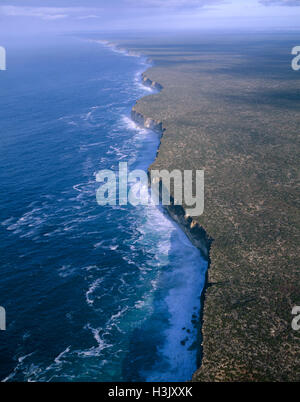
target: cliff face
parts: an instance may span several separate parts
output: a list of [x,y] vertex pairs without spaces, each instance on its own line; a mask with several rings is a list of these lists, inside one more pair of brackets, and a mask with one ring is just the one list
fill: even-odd
[[[201,251],[205,258],[209,258],[209,251],[212,240],[207,234],[201,225],[194,219],[186,214],[183,206],[179,205],[172,205],[172,195],[171,198],[171,205],[166,207],[169,214],[179,225],[193,244]],[[136,106],[133,106],[131,113],[131,119],[138,125],[149,129],[163,135],[165,129],[162,122],[145,116],[136,110]],[[158,90],[162,90],[163,86],[147,77],[144,72],[142,75],[142,81],[144,85]]]
[[209,254],[210,246],[212,242],[212,238],[208,235],[202,226],[191,217],[185,214],[185,211],[183,206],[176,205],[166,206],[166,208],[169,214],[173,219],[181,228],[183,230],[194,246],[198,248],[206,259],[209,259]]
[[[170,195],[171,205],[165,207],[171,217],[185,233],[193,245],[198,248],[204,257],[209,261],[210,248],[213,239],[209,236],[201,225],[194,219],[186,214],[184,206],[178,205],[174,205],[172,195]],[[136,110],[136,106],[133,106],[131,113],[131,118],[139,126],[147,128],[159,133],[163,136],[165,129],[162,122],[146,116]],[[203,352],[201,325],[203,321],[203,313],[205,294],[208,283],[208,276],[206,273],[205,284],[201,296],[201,300],[199,320],[198,345],[198,363],[200,366]],[[143,73],[142,80],[144,85],[160,90],[163,88],[159,83],[151,80]],[[148,170],[149,181],[149,185],[151,184],[150,179],[150,174],[151,166]],[[159,150],[158,148],[157,154],[158,156]]]
[[[193,244],[198,248],[199,248],[205,258],[209,259],[209,251],[212,240],[201,225],[194,219],[186,214],[185,211],[184,206],[176,205],[172,205],[172,195],[171,198],[171,205],[166,207],[169,214],[173,219],[182,229]],[[134,105],[131,112],[131,117],[134,122],[140,126],[145,128],[150,129],[163,135],[165,129],[162,122],[146,116],[136,110]],[[149,79],[144,73],[142,76],[142,81],[144,85],[160,90],[163,88],[160,84]]]
[[155,81],[150,80],[145,74],[144,72],[142,75],[142,84],[146,86],[157,90],[160,91],[163,89],[163,86],[157,82]]
[[[131,112],[131,116],[132,120],[140,126],[151,130],[159,133],[163,133],[164,129],[161,121],[153,119],[149,117],[145,116],[141,113],[137,111],[135,106],[134,105]],[[142,76],[142,83],[147,87],[149,87],[158,91],[160,91],[164,88],[160,84],[156,82],[151,80],[143,73]]]
[[[171,194],[170,198],[171,202],[171,206],[164,206],[170,216],[179,226],[184,232],[194,246],[198,248],[204,257],[210,262],[210,250],[213,239],[209,236],[201,225],[194,219],[186,214],[184,206],[176,205],[172,204],[173,198]],[[149,129],[163,135],[166,128],[163,127],[162,121],[146,116],[145,112],[137,111],[139,105],[136,103],[131,112],[131,117],[134,122],[141,127]],[[198,346],[198,364],[200,367],[203,354],[203,342],[202,329],[204,309],[205,294],[208,286],[208,273],[206,273],[205,284],[201,296],[200,303],[201,301],[199,319]],[[157,82],[149,79],[144,72],[142,75],[142,83],[146,86],[161,91],[164,87]],[[151,165],[148,169],[149,185],[151,185],[150,177]],[[157,156],[158,156],[160,145],[157,152]]]
[[140,126],[154,131],[159,133],[163,133],[163,129],[162,122],[160,121],[145,117],[140,113],[135,110],[135,107],[133,107],[131,112],[131,116],[132,120]]
[[[133,110],[133,119],[142,126],[147,125],[159,130],[163,127],[163,133],[156,158],[150,169],[205,170],[205,208],[202,216],[190,218],[186,216],[184,209],[169,207],[169,213],[180,225],[195,245],[209,256],[208,284],[206,289],[202,324],[203,348],[200,367],[193,377],[193,381],[299,381],[300,353],[300,332],[291,329],[292,307],[300,304],[299,279],[299,204],[296,190],[299,170],[300,82],[293,71],[282,68],[285,63],[286,44],[273,35],[259,42],[251,37],[241,41],[241,37],[225,35],[224,39],[219,36],[202,37],[187,39],[184,47],[176,38],[123,40],[124,46],[137,50],[154,61],[155,65],[144,74],[143,81],[149,87],[159,82],[165,88],[159,93],[139,99]],[[210,240],[205,231],[214,239],[210,248]],[[250,49],[245,59],[245,45]],[[278,58],[279,63],[273,63],[274,57]],[[291,42],[296,36],[290,35]]]

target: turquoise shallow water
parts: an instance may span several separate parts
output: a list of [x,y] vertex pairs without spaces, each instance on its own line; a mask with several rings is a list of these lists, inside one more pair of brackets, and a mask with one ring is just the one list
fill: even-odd
[[8,46],[9,60],[8,70],[0,75],[1,153],[0,185],[1,189],[0,227],[1,239],[0,304],[7,310],[7,331],[0,332],[0,379],[26,381],[139,381],[176,381],[189,379],[196,368],[196,350],[193,346],[197,335],[190,321],[199,315],[200,299],[207,263],[178,228],[159,207],[149,206],[99,206],[96,201],[97,183],[94,176],[101,169],[117,169],[120,161],[129,163],[130,169],[146,169],[154,159],[159,142],[158,134],[136,127],[129,117],[135,100],[150,93],[140,82],[140,74],[148,67],[144,57],[132,57],[109,49],[95,42],[76,38],[61,38],[55,41],[38,41],[20,45],[16,42]]

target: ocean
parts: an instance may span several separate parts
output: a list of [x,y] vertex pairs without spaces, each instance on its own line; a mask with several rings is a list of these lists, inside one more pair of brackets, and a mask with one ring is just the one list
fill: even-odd
[[188,381],[197,367],[197,330],[193,324],[199,319],[200,299],[208,263],[160,206],[98,206],[95,193],[99,187],[95,177],[100,169],[117,170],[119,162],[128,162],[129,169],[146,169],[154,161],[160,139],[159,134],[136,126],[130,119],[130,111],[137,99],[150,94],[152,90],[141,85],[141,74],[150,64],[143,56],[134,56],[80,37],[60,37],[55,40],[43,38],[20,43],[16,41],[7,46],[7,71],[0,71],[1,159],[0,177],[1,195],[0,224],[1,242],[0,303],[7,311],[7,331],[0,331],[0,380],[6,381]]

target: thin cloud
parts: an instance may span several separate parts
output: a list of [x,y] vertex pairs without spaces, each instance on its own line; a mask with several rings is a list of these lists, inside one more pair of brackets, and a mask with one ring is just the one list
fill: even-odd
[[47,20],[50,20],[66,18],[68,17],[67,10],[69,9],[59,8],[47,8],[43,7],[39,8],[33,7],[8,6],[7,6],[0,6],[0,13],[5,16],[18,17],[20,16],[25,17],[35,17]]
[[42,19],[47,20],[54,20],[63,19],[68,17],[68,15],[64,14],[56,14],[52,15],[48,14],[50,15],[45,15],[41,16]]
[[273,6],[277,5],[282,6],[300,6],[300,0],[260,0],[260,3],[267,6]]
[[125,3],[129,4],[137,8],[148,8],[181,9],[201,8],[207,6],[222,4],[229,1],[223,0],[141,0],[125,0]]
[[67,18],[86,19],[90,19],[99,18],[99,16],[91,13],[92,10],[84,8],[78,7],[32,7],[12,6],[6,5],[8,6],[0,6],[0,15],[11,17],[29,17],[38,18],[44,20],[57,20]]
[[87,15],[85,16],[80,16],[76,18],[80,20],[90,19],[94,19],[101,18],[97,15]]

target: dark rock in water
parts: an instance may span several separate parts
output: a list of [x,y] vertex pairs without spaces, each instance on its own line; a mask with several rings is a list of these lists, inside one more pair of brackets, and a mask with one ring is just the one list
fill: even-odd
[[180,344],[181,342],[181,345],[185,346],[185,345],[188,340],[188,338],[184,338],[186,339],[181,340]]
[[197,343],[195,340],[188,348],[187,350],[192,351],[192,350],[196,350],[197,348]]

